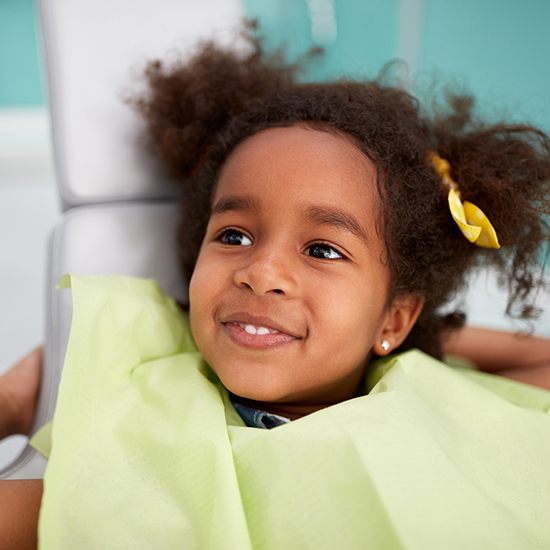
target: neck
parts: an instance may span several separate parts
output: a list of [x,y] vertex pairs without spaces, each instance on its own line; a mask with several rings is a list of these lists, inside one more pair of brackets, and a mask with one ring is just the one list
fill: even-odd
[[240,397],[232,394],[232,399],[243,405],[287,418],[291,420],[295,420],[302,417],[317,411],[331,405],[327,404],[314,404],[308,405],[289,403],[277,403],[257,401]]
[[358,384],[354,392],[346,397],[329,400],[324,400],[317,402],[306,403],[292,402],[270,402],[258,401],[231,394],[233,400],[243,405],[287,418],[293,420],[303,417],[322,409],[335,405],[340,402],[362,395],[362,385]]

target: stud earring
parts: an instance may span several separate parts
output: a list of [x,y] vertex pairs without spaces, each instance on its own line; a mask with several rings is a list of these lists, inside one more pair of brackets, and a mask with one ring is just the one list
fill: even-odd
[[389,341],[384,339],[381,343],[381,346],[384,351],[388,351],[390,348],[390,343]]

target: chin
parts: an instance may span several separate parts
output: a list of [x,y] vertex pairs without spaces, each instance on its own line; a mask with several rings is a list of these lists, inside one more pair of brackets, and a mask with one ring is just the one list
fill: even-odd
[[260,381],[247,375],[246,379],[241,379],[234,376],[223,376],[217,373],[224,387],[233,394],[240,397],[254,401],[269,402],[282,402],[289,396],[289,392],[271,380]]

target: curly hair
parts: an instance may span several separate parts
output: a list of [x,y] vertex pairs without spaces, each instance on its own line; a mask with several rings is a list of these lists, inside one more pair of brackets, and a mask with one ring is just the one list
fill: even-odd
[[[470,96],[448,96],[443,108],[427,114],[408,92],[376,81],[342,80],[307,84],[299,80],[301,64],[285,63],[282,53],[266,53],[260,41],[249,28],[243,33],[249,44],[246,50],[225,49],[205,41],[191,59],[167,68],[159,61],[151,62],[145,71],[150,93],[134,101],[148,123],[150,143],[182,185],[180,252],[185,274],[191,275],[209,219],[211,200],[221,166],[238,144],[255,133],[268,128],[300,125],[347,136],[376,165],[378,190],[383,206],[378,225],[386,245],[392,297],[414,292],[426,301],[421,315],[401,349],[417,347],[439,358],[444,333],[463,324],[465,317],[461,311],[443,314],[441,309],[465,287],[467,272],[478,266],[492,264],[498,268],[509,291],[508,315],[526,319],[533,318],[532,296],[542,283],[540,251],[549,244],[550,138],[542,131],[529,125],[489,124],[474,117],[474,102]],[[458,182],[462,196],[489,214],[503,248],[498,251],[473,246],[461,235],[448,210],[445,187],[427,157],[432,150],[450,162],[453,179]]]

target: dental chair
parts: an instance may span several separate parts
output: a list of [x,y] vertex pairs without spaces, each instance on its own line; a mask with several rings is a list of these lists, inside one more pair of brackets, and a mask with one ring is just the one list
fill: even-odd
[[[98,0],[41,0],[40,13],[45,56],[57,183],[64,217],[50,238],[47,289],[44,372],[32,434],[53,417],[71,319],[70,292],[56,290],[56,285],[63,273],[92,274],[120,274],[156,278],[165,292],[181,302],[186,302],[186,290],[179,269],[175,238],[176,234],[178,187],[164,176],[159,165],[143,144],[143,122],[123,99],[138,94],[145,61],[156,58],[171,60],[177,52],[188,50],[201,37],[215,37],[221,41],[234,39],[234,30],[244,15],[240,0],[203,0],[199,4],[188,0],[120,0],[103,4],[104,10],[98,9]],[[504,318],[505,296],[497,287],[495,274],[487,273],[474,279],[466,299],[469,321],[474,325],[511,330],[519,327]],[[43,478],[46,460],[28,444],[20,455],[0,472],[0,479]],[[550,315],[537,324],[537,333],[550,337]]]
[[[53,417],[71,320],[70,292],[55,289],[63,273],[96,274],[117,274],[156,278],[164,291],[182,303],[186,303],[186,289],[179,269],[176,241],[178,187],[164,175],[159,164],[143,143],[144,127],[139,116],[125,100],[144,89],[142,74],[147,61],[158,58],[169,61],[196,44],[202,38],[231,41],[244,14],[240,0],[131,0],[99,3],[95,0],[40,0],[40,13],[57,183],[63,214],[62,220],[50,236],[47,282],[44,371],[32,434]],[[46,460],[28,444],[15,460],[0,470],[0,479],[35,479],[43,477]]]

